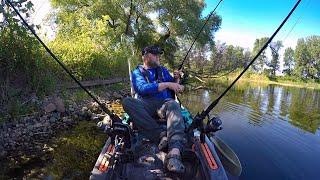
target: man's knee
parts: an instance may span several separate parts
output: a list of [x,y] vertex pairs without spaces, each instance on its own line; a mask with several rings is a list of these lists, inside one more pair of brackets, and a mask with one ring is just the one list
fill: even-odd
[[176,109],[180,109],[180,107],[178,103],[174,100],[170,100],[166,102],[167,109],[170,110]]
[[133,106],[135,99],[131,97],[127,97],[123,99],[121,103],[123,107],[125,110]]

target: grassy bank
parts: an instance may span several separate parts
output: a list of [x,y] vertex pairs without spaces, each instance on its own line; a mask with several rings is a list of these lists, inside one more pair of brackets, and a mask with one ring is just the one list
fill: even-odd
[[[294,87],[301,88],[320,89],[320,83],[309,80],[298,79],[294,77],[283,76],[271,77],[268,76],[263,74],[259,74],[251,72],[247,72],[238,80],[240,81],[247,82],[251,82],[259,84],[274,84],[278,85]],[[219,75],[212,77],[206,79],[207,85],[209,86],[214,84],[214,81],[231,81],[235,80],[237,76],[242,72],[240,71],[236,71],[234,72],[229,74],[225,76],[221,76],[221,78]]]

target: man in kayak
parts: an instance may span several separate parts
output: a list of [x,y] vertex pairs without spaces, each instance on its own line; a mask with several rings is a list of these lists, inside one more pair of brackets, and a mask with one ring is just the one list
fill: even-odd
[[[163,149],[168,148],[168,153],[165,159],[165,165],[168,170],[172,172],[183,173],[185,168],[181,161],[181,153],[186,143],[185,130],[185,126],[180,107],[178,103],[174,99],[174,93],[178,93],[183,91],[185,87],[178,83],[180,79],[180,75],[179,71],[174,71],[174,77],[171,76],[166,68],[160,65],[160,57],[163,53],[163,49],[156,45],[152,45],[143,48],[142,53],[143,65],[139,65],[132,73],[132,85],[137,96],[137,98],[126,97],[122,102],[124,109],[132,119],[134,124],[138,129],[142,135],[154,142],[159,142],[160,138],[159,149]],[[159,119],[166,120],[167,124],[167,128],[165,129],[158,123]]]

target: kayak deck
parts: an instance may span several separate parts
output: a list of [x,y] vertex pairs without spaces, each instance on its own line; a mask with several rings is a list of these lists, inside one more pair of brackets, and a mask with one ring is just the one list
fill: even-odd
[[[190,177],[194,177],[191,179],[203,179],[199,172],[197,178],[197,166],[199,165],[199,161],[195,153],[191,150],[185,151],[182,155],[182,161],[186,168],[186,172],[183,174],[176,174],[168,172],[164,168],[164,161],[166,154],[165,152],[159,150],[156,144],[148,142],[144,142],[140,143],[136,143],[140,145],[134,148],[134,162],[126,163],[118,167],[117,174],[112,175],[118,177],[114,179],[128,179],[132,180],[151,179],[190,179]],[[95,167],[92,172],[90,179],[110,179],[112,171],[101,171],[101,163],[106,152],[107,152],[111,142],[107,142],[104,148],[106,150],[101,153],[98,159]]]

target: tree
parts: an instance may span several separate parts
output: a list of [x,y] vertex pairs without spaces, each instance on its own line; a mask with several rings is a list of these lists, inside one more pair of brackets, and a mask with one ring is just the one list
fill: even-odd
[[283,73],[290,76],[292,75],[292,73],[294,66],[294,50],[290,47],[289,47],[285,49],[284,56],[284,68]]
[[313,69],[311,77],[314,79],[319,80],[320,78],[320,36],[311,36],[307,38],[307,44],[308,50],[310,54],[310,64],[311,64],[313,68],[312,67],[312,71]]
[[215,74],[224,69],[225,67],[225,62],[223,61],[223,57],[225,53],[227,47],[226,43],[221,43],[223,42],[218,41],[215,46],[214,50],[212,52],[211,59],[211,63],[212,73]]
[[266,65],[271,68],[271,76],[275,76],[276,71],[279,70],[280,65],[279,60],[279,51],[283,46],[281,41],[276,41],[278,42],[271,42],[269,46],[271,50],[271,53],[272,57],[271,62],[266,62]]
[[[199,31],[205,20],[201,15],[205,6],[204,1],[200,1],[194,0],[190,1],[176,0],[151,1],[143,0],[139,1],[127,0],[109,0],[85,1],[63,0],[51,0],[53,6],[59,9],[57,18],[60,31],[58,32],[61,37],[68,36],[75,33],[78,37],[87,33],[81,30],[83,25],[80,23],[88,21],[88,27],[91,27],[91,32],[97,33],[95,29],[98,22],[105,25],[104,33],[107,37],[100,34],[96,35],[97,39],[104,41],[106,38],[110,40],[109,44],[104,46],[104,50],[117,51],[123,51],[119,54],[124,54],[128,51],[127,47],[121,47],[120,38],[124,36],[130,40],[130,44],[134,47],[136,54],[140,54],[140,49],[148,44],[156,43],[164,47],[165,52],[163,60],[171,65],[174,64],[175,54],[182,45],[178,43],[181,42],[184,44],[194,38],[195,34]],[[196,43],[203,47],[207,44],[212,44],[214,39],[214,32],[218,30],[221,23],[221,19],[218,15],[214,15],[210,20],[198,39]],[[104,54],[108,57],[108,52]],[[73,55],[73,58],[77,55]]]
[[[14,11],[10,6],[10,5],[6,3],[7,2],[1,0],[0,3],[1,4],[0,9],[0,14],[1,14],[3,18],[0,19],[0,31],[7,27],[11,27],[18,24],[19,21],[20,23],[20,19],[19,18]],[[12,3],[18,11],[26,17],[27,23],[29,20],[30,15],[33,11],[33,3],[30,1],[32,0],[20,0],[16,1],[11,1]]]
[[251,51],[247,49],[246,49],[244,53],[244,58],[242,64],[242,66],[243,68],[247,66],[251,60],[251,55],[252,57],[251,52]]
[[319,58],[320,50],[319,44],[320,42],[320,36],[311,36],[304,39],[304,38],[299,39],[294,53],[295,65],[296,65],[295,70],[295,74],[300,77],[308,79],[319,80],[320,76],[320,56]]
[[[267,58],[265,50],[260,54],[260,55],[252,66],[253,70],[257,72],[261,72],[263,71],[263,67],[265,63],[267,60]],[[255,56],[263,46],[268,40],[268,38],[266,37],[262,37],[264,38],[256,39],[254,43],[253,54],[251,55]]]

